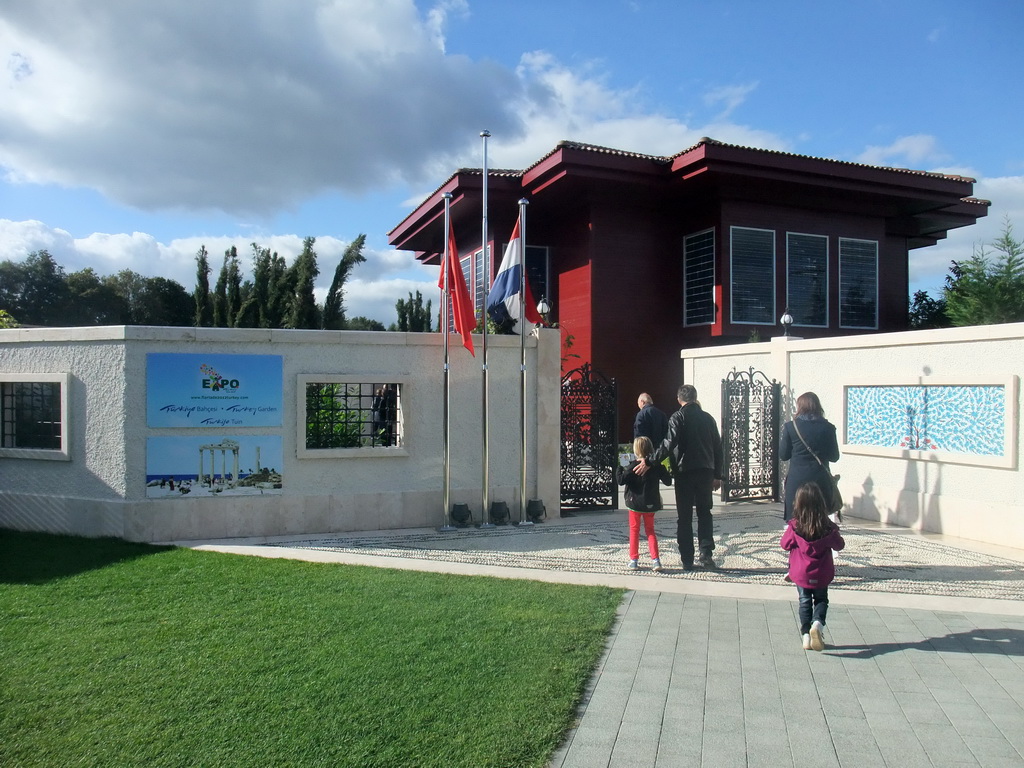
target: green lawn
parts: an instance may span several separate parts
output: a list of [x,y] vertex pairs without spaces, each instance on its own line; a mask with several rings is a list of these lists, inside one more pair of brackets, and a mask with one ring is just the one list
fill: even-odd
[[622,594],[617,590],[276,560],[93,539],[0,531],[0,765],[7,766],[457,766],[543,766],[571,723],[583,686],[598,659]]

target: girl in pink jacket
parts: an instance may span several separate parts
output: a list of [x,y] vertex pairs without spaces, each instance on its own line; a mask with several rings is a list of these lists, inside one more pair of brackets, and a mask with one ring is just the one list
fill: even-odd
[[835,572],[832,552],[842,550],[845,544],[837,526],[830,521],[824,496],[816,483],[810,482],[800,486],[795,495],[792,517],[780,541],[780,546],[789,552],[789,576],[798,589],[800,628],[804,650],[824,650],[824,630],[828,606],[828,585],[832,582]]

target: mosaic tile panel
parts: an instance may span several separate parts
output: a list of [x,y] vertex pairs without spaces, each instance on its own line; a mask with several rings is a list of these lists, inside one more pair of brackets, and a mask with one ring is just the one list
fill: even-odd
[[1003,456],[1006,424],[1006,387],[999,385],[974,386],[970,385],[887,385],[882,386],[851,386],[846,388],[846,443],[856,445],[915,449],[924,451],[935,450],[982,456]]

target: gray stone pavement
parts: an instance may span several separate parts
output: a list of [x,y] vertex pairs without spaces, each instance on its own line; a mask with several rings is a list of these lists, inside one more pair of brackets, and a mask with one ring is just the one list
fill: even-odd
[[795,588],[781,583],[786,561],[776,544],[783,524],[776,504],[716,507],[717,573],[681,571],[674,541],[674,509],[659,513],[656,524],[668,573],[626,572],[624,513],[602,513],[550,520],[533,527],[474,528],[448,533],[426,530],[178,544],[257,555],[622,587],[627,590],[606,648],[581,703],[577,723],[553,757],[549,768],[676,766],[1024,766],[1024,552],[852,520],[843,525],[848,548],[838,558],[837,579],[831,590],[825,652],[803,651],[798,633]]

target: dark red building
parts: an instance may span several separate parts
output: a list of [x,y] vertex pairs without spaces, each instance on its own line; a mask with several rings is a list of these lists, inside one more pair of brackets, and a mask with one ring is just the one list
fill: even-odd
[[[681,348],[769,338],[783,333],[778,321],[787,307],[794,320],[792,333],[804,338],[905,330],[907,326],[909,250],[934,244],[954,228],[970,225],[987,213],[988,202],[972,198],[973,178],[858,164],[725,144],[706,138],[674,156],[652,156],[566,141],[525,170],[491,170],[488,174],[488,236],[493,276],[518,214],[517,200],[527,198],[526,257],[534,297],[546,297],[552,308],[550,319],[563,329],[563,346],[571,336],[573,358],[566,360],[567,370],[586,362],[619,382],[620,422],[624,430],[632,421],[637,393],[647,389],[667,413],[674,409]],[[438,264],[443,247],[444,193],[452,193],[452,219],[468,285],[482,307],[484,276],[481,255],[481,169],[459,169],[388,234],[395,248],[415,251],[422,262]]]

